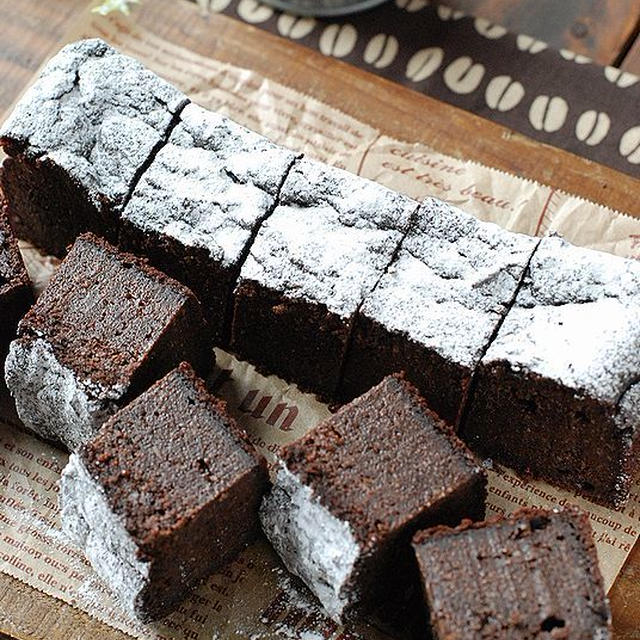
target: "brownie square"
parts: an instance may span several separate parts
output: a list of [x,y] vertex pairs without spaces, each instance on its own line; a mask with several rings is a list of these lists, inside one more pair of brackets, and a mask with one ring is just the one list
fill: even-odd
[[430,411],[413,386],[399,376],[390,376],[364,395],[347,405],[307,434],[281,451],[282,460],[271,493],[264,499],[260,513],[263,530],[290,571],[300,577],[317,597],[332,618],[342,620],[375,605],[400,582],[411,575],[410,539],[415,532],[426,525],[459,523],[462,518],[484,518],[486,476],[466,447],[454,434],[453,430]]
[[414,540],[414,548],[421,572],[434,640],[471,640],[476,638],[522,640],[541,638],[572,640],[605,640],[611,637],[609,605],[604,592],[591,531],[586,515],[574,510],[555,512],[523,510],[509,518],[477,524],[466,523],[455,529],[441,527],[418,533]]
[[232,310],[231,296],[240,268],[259,225],[273,211],[280,188],[295,157],[293,153],[274,144],[223,116],[192,104],[185,108],[167,143],[159,152],[140,180],[122,214],[120,244],[123,248],[148,257],[153,265],[190,287],[202,304],[217,344],[227,345]]
[[[0,365],[4,362],[10,341],[15,337],[16,329],[19,320],[26,312],[32,302],[32,293],[30,280],[19,250],[17,241],[12,232],[5,216],[0,211]],[[0,390],[5,386],[0,381]]]
[[416,385],[432,409],[448,422],[457,425],[472,374],[514,297],[521,278],[538,240],[524,235],[511,233],[493,224],[484,222],[442,202],[429,198],[421,204],[416,220],[401,247],[397,257],[374,290],[365,300],[357,316],[352,343],[346,361],[340,394],[345,402],[367,390],[389,373],[404,371],[408,379]]
[[89,230],[114,240],[119,212],[146,163],[166,138],[176,115],[187,101],[186,96],[131,58],[120,54],[100,39],[78,41],[65,47],[45,66],[36,82],[25,94],[0,129],[0,144],[10,157],[5,160],[0,183],[7,201],[6,209],[13,227],[19,237],[30,241],[46,253],[61,256],[79,233]]
[[76,454],[72,454],[62,475],[60,495],[63,531],[83,549],[95,570],[129,611],[144,621],[163,617],[188,594],[188,590],[232,559],[259,532],[258,507],[267,482],[266,467],[249,444],[245,434],[228,414],[224,403],[211,396],[189,366],[183,363],[131,403],[106,421],[98,433]]
[[328,400],[334,399],[354,314],[367,293],[371,291],[389,264],[407,228],[417,203],[370,181],[337,169],[305,159],[295,164],[284,183],[278,206],[261,228],[242,268],[236,290],[231,348],[242,357]]
[[572,246],[558,238],[544,238],[535,253],[515,302],[478,367],[477,383],[461,435],[471,448],[518,471],[585,494],[589,498],[610,505],[621,505],[627,496],[632,475],[637,467],[640,418],[640,263],[602,253]]
[[74,449],[91,438],[106,418],[183,360],[190,361],[200,372],[208,371],[213,359],[208,332],[198,302],[189,289],[130,254],[120,252],[103,240],[88,233],[80,236],[43,293],[18,326],[18,338],[11,343],[5,366],[7,386],[14,398],[19,416],[26,426],[41,436]]

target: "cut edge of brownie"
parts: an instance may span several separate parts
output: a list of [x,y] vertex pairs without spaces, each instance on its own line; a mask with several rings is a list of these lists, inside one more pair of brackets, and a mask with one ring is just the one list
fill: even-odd
[[[419,531],[414,535],[411,543],[418,566],[422,566],[419,550],[423,544],[432,540],[445,539],[452,536],[462,535],[470,531],[487,529],[496,526],[514,526],[524,521],[526,527],[532,532],[538,529],[543,529],[550,525],[551,518],[556,517],[564,518],[573,529],[577,540],[581,545],[588,560],[588,577],[594,591],[601,596],[600,612],[595,611],[596,603],[591,604],[593,611],[601,615],[603,624],[610,630],[611,626],[611,614],[609,606],[609,601],[604,588],[604,581],[600,570],[597,552],[592,530],[587,514],[578,507],[568,505],[560,509],[547,509],[531,507],[521,507],[507,517],[496,515],[479,522],[465,520],[455,527],[444,526],[440,525]],[[426,585],[421,578],[425,600],[427,598]]]
[[[422,411],[434,429],[461,458],[466,477],[454,487],[449,487],[435,493],[430,500],[411,510],[380,546],[377,531],[362,532],[355,529],[349,515],[334,507],[311,483],[308,475],[291,462],[306,451],[306,441],[315,439],[318,426],[280,451],[280,468],[271,494],[265,497],[261,511],[263,529],[272,531],[269,538],[289,570],[299,576],[310,586],[332,618],[336,620],[350,619],[368,611],[386,596],[393,597],[408,590],[405,579],[399,576],[387,584],[381,584],[379,573],[389,574],[393,566],[407,568],[403,575],[410,575],[412,567],[410,541],[416,530],[434,523],[457,524],[465,517],[484,518],[487,475],[475,457],[457,436],[452,428],[435,414],[413,386],[400,373],[386,378],[379,386],[390,381],[401,384],[401,392],[411,394],[411,411]],[[323,542],[334,558],[329,565],[314,560],[318,540],[302,522],[308,522],[310,528],[323,531]],[[294,549],[291,543],[292,536],[297,542]],[[341,409],[337,413],[350,410],[348,406]]]
[[[118,597],[128,610],[142,621],[147,622],[164,617],[185,595],[185,589],[193,588],[219,566],[223,566],[242,548],[258,535],[259,526],[257,514],[260,497],[268,482],[266,463],[250,443],[246,433],[227,411],[226,402],[212,395],[188,363],[184,362],[153,385],[158,386],[171,376],[181,376],[195,391],[197,399],[228,434],[235,446],[239,446],[253,463],[232,479],[234,486],[241,485],[256,495],[255,521],[238,540],[240,544],[219,556],[214,566],[200,558],[177,568],[173,557],[167,559],[166,554],[188,554],[192,546],[191,535],[199,536],[212,525],[212,510],[227,502],[233,509],[233,501],[223,488],[187,512],[174,512],[170,525],[149,531],[143,536],[136,534],[124,513],[119,513],[101,478],[106,472],[95,467],[105,452],[96,447],[117,417],[109,418],[92,440],[71,456],[63,475],[61,498],[65,534],[85,549],[99,573],[108,580],[110,586],[119,585]],[[180,588],[171,590],[169,575],[178,571],[173,580],[181,584]],[[137,398],[129,406],[135,409],[135,405],[146,402],[145,398]],[[105,478],[117,483],[117,474]]]

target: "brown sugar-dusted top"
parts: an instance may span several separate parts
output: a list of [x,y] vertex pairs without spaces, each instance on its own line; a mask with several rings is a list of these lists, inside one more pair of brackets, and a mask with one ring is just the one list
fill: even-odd
[[[45,338],[58,360],[84,378],[108,387],[118,386],[127,389],[144,362],[149,369],[154,365],[149,358],[149,351],[162,340],[173,319],[191,315],[204,327],[199,304],[189,289],[149,266],[142,260],[130,254],[122,253],[105,241],[91,234],[83,234],[78,239],[34,307],[20,323],[19,337]],[[210,355],[203,350],[203,361]]]
[[466,523],[454,529],[439,527],[418,533],[414,538],[414,546],[423,578],[433,628],[437,638],[475,639],[480,637],[490,639],[609,639],[610,614],[598,566],[591,530],[585,515],[574,508],[557,512],[523,509],[507,519],[495,519],[485,523]]
[[189,365],[184,363],[155,384],[146,392],[104,423],[97,435],[80,450],[79,456],[90,474],[102,488],[112,511],[124,520],[125,528],[143,550],[152,546],[158,536],[166,535],[194,516],[202,508],[221,496],[244,475],[260,469],[266,483],[266,470],[241,429],[227,413],[225,403],[211,396]]
[[322,504],[336,517],[349,522],[355,536],[364,547],[375,544],[377,538],[393,532],[422,513],[425,509],[464,485],[477,479],[483,472],[465,446],[454,434],[452,429],[431,412],[412,385],[396,374],[386,378],[377,386],[342,409],[282,451],[283,460],[289,471],[297,475],[303,484],[309,485]]

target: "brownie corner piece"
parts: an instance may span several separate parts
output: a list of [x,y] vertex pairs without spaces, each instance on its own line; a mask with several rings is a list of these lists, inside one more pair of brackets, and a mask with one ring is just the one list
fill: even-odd
[[281,186],[296,155],[223,116],[190,103],[181,113],[168,141],[157,154],[141,178],[122,213],[119,243],[123,248],[148,257],[152,264],[190,287],[202,303],[217,345],[226,346],[230,329],[232,291],[242,263],[258,227],[273,209]]
[[620,505],[625,501],[633,475],[637,469],[640,440],[640,263],[603,253],[573,246],[556,237],[544,238],[534,255],[516,300],[478,367],[477,382],[462,432],[466,442],[475,450],[517,470],[579,492],[591,499],[609,505]]
[[557,511],[524,509],[507,518],[478,523],[465,523],[456,528],[438,527],[415,534],[413,545],[422,578],[425,598],[435,640],[478,638],[529,640],[533,638],[561,638],[565,640],[588,638],[611,639],[611,616],[600,573],[591,528],[586,515],[576,509]]
[[15,401],[18,413],[25,426],[41,436],[74,449],[90,438],[106,418],[183,360],[189,361],[202,373],[208,371],[212,360],[210,341],[199,303],[189,289],[149,266],[142,260],[130,254],[120,252],[106,241],[91,234],[83,234],[77,240],[45,290],[19,324],[17,338],[11,343],[5,366],[6,384]]
[[340,396],[344,402],[362,393],[391,372],[403,371],[425,397],[432,408],[446,421],[457,426],[474,370],[514,297],[523,273],[539,240],[525,235],[512,233],[494,224],[481,221],[457,208],[429,197],[421,204],[409,233],[403,241],[396,258],[373,291],[367,296],[358,313],[341,383]]
[[17,234],[47,253],[62,256],[79,233],[91,230],[114,241],[119,211],[148,159],[170,131],[174,118],[187,101],[186,96],[133,59],[118,52],[102,40],[90,38],[67,45],[50,60],[0,128],[0,144],[9,156],[4,160],[1,182],[11,223]]
[[190,366],[182,364],[105,422],[97,434],[71,457],[62,475],[60,499],[63,531],[84,550],[93,567],[128,611],[144,621],[160,618],[169,613],[198,583],[232,559],[259,533],[258,506],[267,483],[266,467],[226,409],[226,405],[209,394],[202,380],[197,378]]
[[33,301],[33,297],[30,280],[15,237],[3,212],[0,209],[0,319],[0,366],[4,361],[9,344],[15,335],[17,326],[20,319],[27,311]]
[[416,530],[428,524],[456,524],[464,518],[484,518],[486,475],[469,451],[448,426],[429,410],[414,388],[400,376],[389,376],[373,389],[340,410],[300,439],[282,449],[282,460],[271,492],[263,501],[260,514],[264,531],[289,570],[300,577],[317,597],[332,618],[342,620],[376,606],[395,585],[411,574],[410,539]]
[[334,400],[355,312],[367,293],[373,288],[392,258],[408,226],[417,203],[382,186],[344,171],[302,158],[295,163],[284,183],[277,207],[260,229],[240,273],[235,293],[231,348],[242,357],[328,400]]

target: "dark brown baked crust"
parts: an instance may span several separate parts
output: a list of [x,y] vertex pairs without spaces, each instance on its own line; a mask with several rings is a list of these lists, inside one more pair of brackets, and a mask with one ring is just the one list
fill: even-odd
[[[0,323],[0,366],[3,362],[9,343],[15,335],[17,324],[32,302],[32,294],[30,281],[15,238],[4,213],[0,210],[0,315],[2,319]],[[4,383],[0,381],[0,389],[4,387]]]
[[437,527],[415,534],[413,544],[421,572],[435,638],[511,638],[515,639],[560,638],[567,640],[610,637],[610,612],[598,566],[592,532],[586,515],[574,507],[559,511],[521,509],[508,518],[494,518],[482,523],[465,522],[455,528]]

